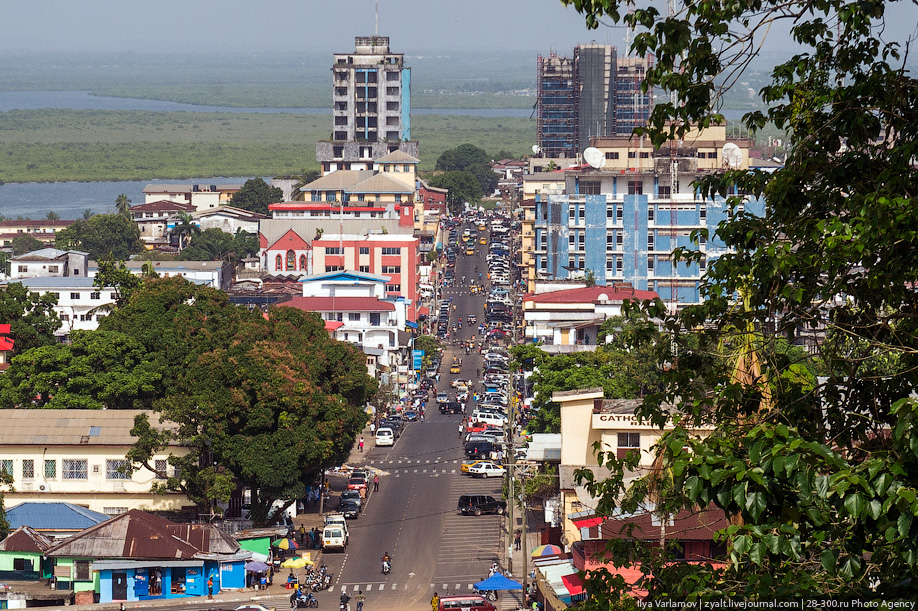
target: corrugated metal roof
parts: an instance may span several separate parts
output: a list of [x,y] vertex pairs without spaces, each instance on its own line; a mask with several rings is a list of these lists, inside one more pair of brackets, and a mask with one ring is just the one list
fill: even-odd
[[[73,409],[57,410],[35,409],[18,409],[14,410],[0,410],[0,445],[20,446],[27,445],[66,445],[121,446],[131,445],[137,440],[129,434],[134,425],[134,417],[140,414],[147,414],[151,425],[157,429],[176,428],[173,424],[160,424],[159,417],[155,412],[147,410],[87,410]],[[99,427],[99,435],[90,435],[92,427]]]
[[23,526],[18,528],[7,536],[3,541],[0,541],[0,551],[27,552],[31,552],[42,553],[52,546],[51,539],[27,526]]
[[414,188],[410,187],[391,178],[384,173],[380,173],[345,188],[347,193],[367,193],[371,194],[376,193],[386,193],[409,194],[414,193]]
[[[50,557],[69,557],[127,559],[158,559],[191,560],[199,553],[234,553],[239,550],[238,544],[211,525],[178,524],[139,510],[130,510],[107,521],[89,528],[47,550],[46,555]],[[180,533],[192,541],[181,538]]]
[[110,516],[70,503],[58,502],[25,502],[7,509],[7,518],[11,528],[17,528],[21,526],[28,526],[38,530],[81,530],[110,519]]
[[419,163],[419,159],[411,155],[400,150],[395,150],[375,160],[375,163]]

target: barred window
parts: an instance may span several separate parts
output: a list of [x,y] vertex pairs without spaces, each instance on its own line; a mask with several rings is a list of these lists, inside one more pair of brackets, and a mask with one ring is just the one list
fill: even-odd
[[401,266],[387,266],[383,265],[382,268],[382,273],[387,274],[397,274],[401,273]]
[[34,471],[34,459],[23,459],[22,464],[22,479],[33,479],[35,474]]
[[131,479],[131,475],[122,471],[123,468],[127,468],[129,465],[128,461],[124,459],[106,459],[106,479],[111,480],[127,480]]
[[0,472],[1,472],[12,477],[13,475],[13,459],[2,459],[0,462]]
[[57,460],[44,460],[44,475],[45,479],[53,480],[57,478]]
[[380,250],[382,255],[401,255],[401,247],[384,247]]
[[62,480],[88,480],[88,459],[62,459]]
[[155,473],[155,478],[158,480],[163,480],[167,479],[167,467],[168,463],[166,459],[157,459],[154,461]]

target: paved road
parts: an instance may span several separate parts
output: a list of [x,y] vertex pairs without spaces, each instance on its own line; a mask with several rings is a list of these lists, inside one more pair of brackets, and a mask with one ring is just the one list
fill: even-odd
[[[428,609],[431,596],[472,592],[472,584],[486,577],[491,562],[498,559],[506,545],[506,518],[495,515],[461,516],[456,509],[458,497],[463,494],[488,494],[500,497],[503,482],[499,479],[481,480],[461,475],[460,467],[464,457],[458,431],[461,415],[440,415],[435,406],[429,406],[426,422],[408,424],[394,447],[370,448],[365,465],[381,470],[380,490],[369,497],[364,515],[350,524],[351,538],[347,551],[340,554],[325,554],[324,558],[335,577],[334,588],[320,597],[321,607],[329,608],[343,591],[354,597],[360,590],[367,596],[366,611]],[[484,294],[471,295],[467,286],[461,286],[461,277],[476,278],[475,265],[485,274],[485,246],[478,246],[478,256],[458,255],[456,267],[457,285],[443,290],[443,298],[453,297],[456,308],[450,321],[473,314],[481,320],[483,316]],[[476,369],[481,367],[481,356],[475,353],[468,355],[458,347],[448,346],[444,354],[439,389],[450,391],[449,380],[459,377],[474,380]],[[517,609],[520,597],[504,594],[497,603],[498,609]],[[380,558],[386,551],[394,558],[390,575],[382,575]],[[461,374],[451,376],[448,370],[454,354],[463,358]],[[470,340],[473,331],[466,324],[458,333],[460,339]]]

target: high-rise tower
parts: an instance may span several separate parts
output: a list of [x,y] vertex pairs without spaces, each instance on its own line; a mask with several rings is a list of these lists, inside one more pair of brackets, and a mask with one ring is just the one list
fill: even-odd
[[318,142],[316,146],[317,159],[325,172],[341,169],[370,169],[374,160],[398,149],[417,157],[417,142],[410,142],[410,69],[404,65],[404,54],[390,52],[388,36],[355,37],[355,51],[351,53],[335,53],[333,68],[333,125],[331,141]]

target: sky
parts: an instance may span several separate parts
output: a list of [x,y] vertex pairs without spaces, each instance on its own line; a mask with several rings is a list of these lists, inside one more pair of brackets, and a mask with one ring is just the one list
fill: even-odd
[[[323,53],[352,51],[354,37],[374,34],[374,0],[121,0],[4,0],[0,30],[0,52],[89,51],[114,52],[287,52]],[[464,50],[487,52],[510,51],[569,54],[575,45],[592,41],[623,46],[625,29],[606,27],[587,31],[583,16],[556,0],[379,0],[379,34],[390,37],[393,51],[409,55]],[[889,1],[888,36],[901,40],[917,32],[918,8],[912,0]],[[787,52],[788,38],[775,32],[769,48]]]

